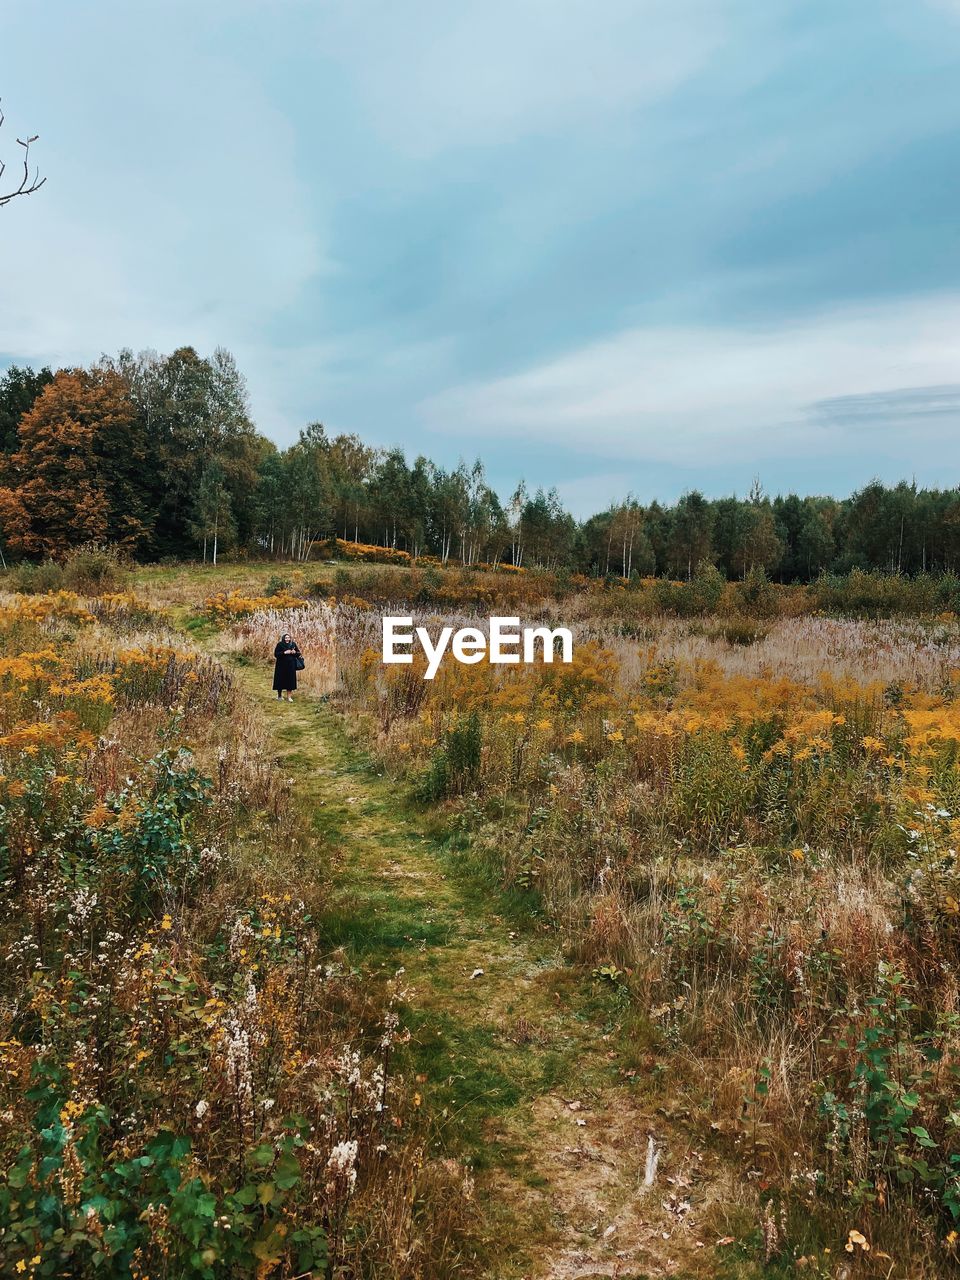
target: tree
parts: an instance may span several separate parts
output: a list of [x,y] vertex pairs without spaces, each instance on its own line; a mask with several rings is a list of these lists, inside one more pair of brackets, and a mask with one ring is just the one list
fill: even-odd
[[366,445],[355,435],[340,434],[330,441],[327,450],[327,467],[331,492],[332,516],[337,532],[341,531],[344,539],[358,541],[361,525],[366,517],[369,497],[368,486],[376,459],[376,451]]
[[577,549],[576,562],[579,569],[597,574],[603,574],[609,571],[609,557],[611,546],[610,529],[612,521],[612,511],[608,510],[593,515],[581,524],[577,532]]
[[140,506],[130,488],[130,474],[143,470],[134,430],[135,412],[122,379],[110,370],[61,370],[41,393],[31,410],[20,419],[18,449],[5,461],[0,492],[0,524],[9,547],[26,555],[61,556],[70,548],[92,540],[112,540],[135,550],[148,530],[138,514]]
[[195,498],[192,525],[195,537],[202,543],[204,563],[208,557],[208,543],[212,548],[212,564],[217,565],[220,542],[229,544],[235,534],[235,523],[230,496],[227,489],[224,468],[215,458],[208,466],[201,477]]
[[139,425],[150,444],[149,474],[153,487],[154,527],[154,550],[164,554],[182,554],[192,549],[194,511],[201,479],[214,459],[221,466],[240,540],[247,543],[253,536],[253,504],[250,498],[256,488],[259,465],[265,444],[250,420],[245,382],[229,352],[219,347],[209,359],[199,356],[193,347],[181,347],[165,358],[149,351],[136,356],[127,349],[115,360],[105,360],[103,365],[122,377],[137,411]]
[[649,547],[644,536],[644,510],[631,494],[626,500],[612,509],[608,529],[606,557],[604,572],[609,574],[612,561],[618,560],[622,578],[629,579],[633,573],[635,556],[638,562],[638,567],[647,568],[651,559]]
[[865,568],[875,568],[898,573],[906,569],[913,530],[913,519],[916,496],[916,487],[902,483],[890,490],[876,479],[853,495],[849,505],[847,524],[847,547],[852,563]]
[[572,551],[576,527],[572,517],[565,510],[555,488],[546,492],[539,488],[525,506],[522,521],[525,539],[530,559],[536,566],[554,569],[567,562]]
[[432,464],[424,455],[418,455],[409,474],[410,502],[409,550],[414,557],[422,554],[428,544],[431,526],[434,469]]
[[286,473],[283,458],[272,444],[264,453],[260,461],[256,482],[250,502],[250,510],[253,538],[259,549],[272,555],[285,544],[288,531],[288,513],[285,499]]
[[399,539],[408,550],[415,533],[417,520],[414,508],[411,474],[402,450],[397,447],[380,453],[369,486],[369,495],[376,514],[376,541],[386,546],[396,547]]
[[521,478],[509,501],[506,512],[506,517],[510,535],[511,563],[518,568],[522,566],[524,549],[522,534],[522,516],[528,497],[525,481]]
[[713,516],[712,543],[718,566],[727,577],[740,576],[742,571],[742,551],[750,525],[750,506],[735,496],[719,498],[712,505]]
[[802,567],[802,575],[808,580],[815,578],[820,572],[830,568],[837,551],[832,528],[830,504],[821,503],[814,499],[805,499],[804,513],[797,537],[796,549],[798,561]]
[[773,515],[766,503],[747,506],[745,525],[741,540],[735,550],[732,567],[744,580],[752,572],[762,570],[765,574],[775,568],[783,554],[783,543],[778,535]]
[[[0,185],[0,207],[5,206],[18,197],[32,194],[45,184],[46,178],[39,178],[39,170],[34,170],[32,179],[30,173],[30,146],[38,140],[39,134],[17,139],[17,144],[23,148],[22,161],[22,174],[18,186],[7,186],[5,190]],[[0,159],[0,184],[3,184],[6,164]],[[4,114],[0,106],[0,128],[5,120]]]
[[410,466],[402,449],[373,449],[353,434],[329,438],[320,422],[306,426],[296,444],[282,453],[253,427],[244,380],[231,354],[219,347],[209,358],[183,346],[167,356],[126,350],[83,371],[10,367],[0,377],[0,524],[12,549],[26,555],[60,555],[79,542],[106,538],[136,553],[194,555],[198,545],[216,561],[228,546],[307,560],[317,539],[335,534],[406,549],[414,558],[428,550],[447,563],[453,555],[468,566],[508,557],[513,565],[623,575],[647,572],[694,578],[699,565],[714,565],[722,577],[754,580],[775,570],[782,582],[808,581],[824,570],[860,567],[907,574],[960,567],[960,489],[922,490],[908,481],[889,487],[876,480],[845,500],[789,494],[769,500],[756,480],[747,497],[710,500],[693,490],[669,508],[628,497],[578,524],[564,508],[555,490],[529,492],[521,481],[505,508],[487,480],[481,459],[446,472],[421,455]]
[[656,574],[664,571],[670,560],[670,549],[673,533],[673,516],[671,511],[662,507],[658,501],[654,500],[646,507],[645,520],[645,532],[650,548],[652,564],[651,572]]
[[441,468],[437,468],[434,475],[432,500],[433,518],[436,540],[435,547],[442,561],[445,565],[450,557],[453,535],[462,518],[461,514],[464,501],[464,494],[457,473],[449,473]]
[[486,482],[483,462],[478,457],[469,469],[463,461],[451,478],[456,499],[456,523],[460,541],[461,562],[466,565],[474,565],[486,554],[498,561],[502,550],[500,544],[501,535],[506,536],[506,522],[499,499]]
[[330,518],[331,504],[331,490],[327,456],[329,445],[322,423],[312,423],[300,433],[299,441],[286,453],[287,490],[292,522],[289,536],[291,557],[300,560],[308,560],[314,542],[324,533],[332,530]]
[[0,452],[13,453],[19,445],[18,429],[22,416],[30,410],[43,388],[53,380],[53,372],[46,366],[37,371],[12,364],[0,380]]
[[712,541],[714,514],[712,507],[699,491],[691,491],[681,497],[675,509],[670,552],[672,567],[684,573],[688,580],[692,578],[694,570],[702,561],[711,561],[713,557]]

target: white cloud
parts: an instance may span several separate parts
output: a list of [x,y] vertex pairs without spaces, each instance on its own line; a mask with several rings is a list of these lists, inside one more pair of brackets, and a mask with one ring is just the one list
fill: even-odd
[[[902,424],[884,417],[885,437],[880,431],[864,440],[864,422],[850,422],[848,414],[829,415],[819,401],[960,382],[960,295],[941,295],[855,308],[835,309],[798,321],[759,327],[655,327],[630,329],[513,376],[454,387],[420,403],[421,418],[430,429],[471,438],[471,447],[480,447],[484,439],[517,438],[605,457],[686,466],[847,452],[854,448],[916,452],[919,438],[897,439]],[[956,427],[941,416],[917,415],[928,438],[949,442],[955,464],[960,461]]]

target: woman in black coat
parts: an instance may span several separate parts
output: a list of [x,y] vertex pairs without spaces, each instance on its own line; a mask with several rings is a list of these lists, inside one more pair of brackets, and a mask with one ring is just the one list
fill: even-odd
[[285,632],[274,649],[275,665],[273,688],[277,693],[278,699],[283,699],[285,695],[287,701],[293,701],[292,694],[297,688],[298,659],[301,655],[298,647]]

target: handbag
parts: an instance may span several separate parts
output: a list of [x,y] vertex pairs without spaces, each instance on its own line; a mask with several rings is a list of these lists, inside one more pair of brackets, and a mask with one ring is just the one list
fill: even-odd
[[298,671],[302,671],[305,667],[305,662],[301,654],[297,653],[295,657],[295,669]]

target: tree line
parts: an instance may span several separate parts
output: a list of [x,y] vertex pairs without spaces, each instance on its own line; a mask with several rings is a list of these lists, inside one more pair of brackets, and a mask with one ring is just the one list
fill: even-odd
[[7,558],[58,558],[87,541],[112,542],[142,560],[201,557],[215,561],[223,553],[308,560],[317,544],[333,536],[465,564],[498,563],[627,577],[651,575],[690,579],[699,564],[711,563],[732,580],[760,570],[784,582],[808,581],[823,573],[862,568],[904,574],[957,570],[960,565],[960,488],[930,490],[905,481],[891,487],[875,481],[847,498],[765,494],[757,482],[747,496],[709,499],[693,490],[671,505],[626,498],[579,523],[564,507],[555,489],[529,489],[522,481],[505,501],[489,486],[481,460],[447,470],[421,455],[409,463],[402,449],[374,449],[352,434],[330,435],[319,422],[306,425],[295,444],[282,451],[254,428],[244,379],[230,353],[220,348],[207,358],[185,346],[168,355],[123,351],[83,369],[10,367],[0,381],[0,533]]

